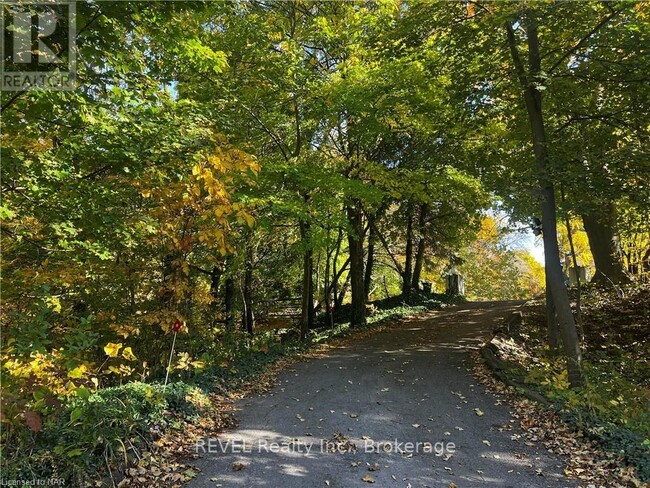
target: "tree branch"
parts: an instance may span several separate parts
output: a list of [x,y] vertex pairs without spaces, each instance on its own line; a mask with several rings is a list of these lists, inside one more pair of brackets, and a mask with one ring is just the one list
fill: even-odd
[[404,272],[403,268],[394,255],[391,251],[387,242],[383,235],[379,230],[375,228],[376,235],[379,239],[387,253],[393,262],[399,274],[403,276]]
[[596,33],[604,26],[613,18],[621,12],[623,9],[622,7],[621,9],[612,11],[612,13],[603,19],[590,31],[582,38],[571,48],[560,57],[551,67],[548,71],[549,75],[551,73],[560,65],[571,55],[580,48]]
[[251,109],[244,105],[242,105],[244,108],[266,133],[270,136],[274,143],[278,148],[281,152],[285,160],[288,161],[289,157],[287,152],[283,145],[282,140],[272,131],[267,127],[264,123]]
[[514,63],[517,76],[523,89],[526,89],[528,85],[528,82],[525,69],[522,61],[517,50],[517,42],[515,36],[514,30],[510,21],[505,24],[507,32],[508,42],[512,58]]

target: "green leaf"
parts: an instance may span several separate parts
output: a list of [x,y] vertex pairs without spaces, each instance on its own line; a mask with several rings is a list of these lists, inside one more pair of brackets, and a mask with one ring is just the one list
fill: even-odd
[[82,386],[81,386],[76,389],[76,395],[80,398],[86,400],[90,397],[91,393],[86,387]]
[[73,410],[70,415],[70,422],[72,423],[78,420],[83,414],[83,409],[79,408],[77,408]]

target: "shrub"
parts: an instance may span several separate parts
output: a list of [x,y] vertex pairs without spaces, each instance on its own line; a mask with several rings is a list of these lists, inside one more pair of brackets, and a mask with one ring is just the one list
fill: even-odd
[[3,432],[3,475],[5,479],[32,480],[42,478],[63,478],[74,486],[79,486],[98,475],[98,470],[109,460],[127,464],[129,455],[144,444],[150,443],[167,429],[179,429],[182,421],[194,422],[211,407],[206,393],[197,388],[183,383],[170,384],[166,386],[133,382],[121,386],[103,389],[91,393],[86,390],[68,401],[55,413],[43,419],[42,428],[35,432],[22,425],[13,426],[11,438],[7,438],[7,431]]

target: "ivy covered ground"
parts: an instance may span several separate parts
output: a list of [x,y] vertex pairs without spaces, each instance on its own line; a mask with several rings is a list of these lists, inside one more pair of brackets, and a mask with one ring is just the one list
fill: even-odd
[[[552,449],[573,454],[574,465],[567,468],[568,473],[586,482],[594,482],[599,486],[636,486],[650,481],[650,345],[647,340],[650,321],[650,288],[646,285],[605,290],[595,286],[587,286],[582,295],[582,331],[586,385],[576,389],[569,388],[562,358],[551,352],[545,340],[546,320],[544,301],[530,301],[523,309],[523,322],[520,326],[517,321],[500,328],[490,342],[486,360],[498,377],[510,384],[510,389],[480,368],[478,374],[501,392],[520,397],[514,404],[524,423]],[[536,401],[522,400],[522,395]]]

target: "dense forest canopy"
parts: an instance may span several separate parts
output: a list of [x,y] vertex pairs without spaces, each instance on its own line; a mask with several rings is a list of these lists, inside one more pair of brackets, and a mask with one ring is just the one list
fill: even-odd
[[[77,88],[71,91],[2,92],[2,340],[3,402],[11,398],[17,416],[26,408],[43,413],[53,408],[46,398],[78,395],[80,387],[92,389],[138,379],[161,379],[165,374],[174,323],[180,323],[173,375],[224,363],[252,345],[248,336],[265,327],[278,303],[294,299],[302,339],[332,311],[345,310],[353,327],[366,323],[367,303],[398,295],[408,304],[432,281],[434,292],[444,292],[444,275],[454,265],[466,278],[467,296],[482,299],[521,298],[546,292],[555,313],[549,320],[550,337],[562,337],[572,383],[580,384],[580,352],[561,267],[587,266],[603,285],[647,279],[650,268],[649,61],[650,7],[643,2],[424,2],[400,0],[364,2],[252,1],[226,2],[76,2]],[[514,229],[534,226],[541,219],[546,271],[520,246],[507,245]],[[578,248],[578,263],[566,257]]]

